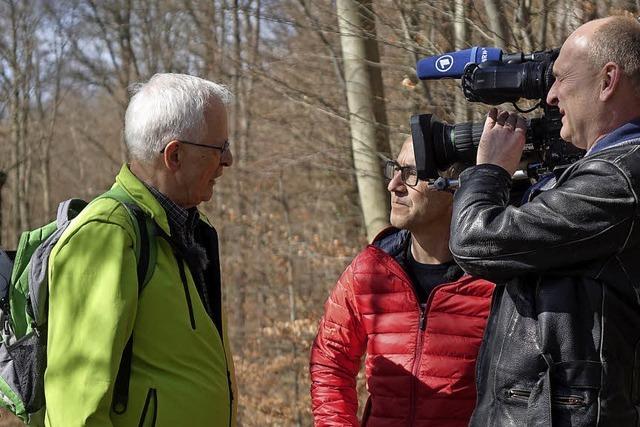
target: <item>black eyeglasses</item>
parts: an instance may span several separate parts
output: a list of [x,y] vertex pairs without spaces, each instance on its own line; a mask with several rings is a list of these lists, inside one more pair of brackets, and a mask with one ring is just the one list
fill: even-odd
[[[228,149],[230,144],[228,140],[225,140],[224,144],[220,147],[221,146],[215,146],[197,143],[181,140],[175,140],[178,142],[184,144],[202,147],[219,150],[221,153],[221,155],[225,153]],[[166,146],[161,149],[159,153],[164,153]]]
[[384,162],[384,175],[388,180],[392,180],[394,177],[396,172],[400,171],[401,175],[400,176],[403,183],[408,186],[412,187],[416,186],[418,182],[417,171],[414,166],[401,166],[398,162],[394,160],[389,159]]

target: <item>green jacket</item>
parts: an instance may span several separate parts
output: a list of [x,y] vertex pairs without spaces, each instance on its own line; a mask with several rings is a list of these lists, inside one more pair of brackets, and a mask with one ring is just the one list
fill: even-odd
[[[124,207],[113,199],[99,199],[84,209],[65,232],[51,254],[49,274],[49,314],[47,360],[45,379],[46,408],[45,423],[48,427],[103,426],[126,427],[149,426],[162,427],[235,426],[236,401],[235,379],[224,317],[222,312],[222,338],[204,308],[186,264],[188,293],[183,286],[176,259],[169,244],[163,238],[157,238],[157,261],[154,274],[138,298],[138,287],[134,246],[135,233],[129,216]],[[166,213],[153,196],[125,164],[115,180],[157,224],[165,233],[170,234]],[[132,331],[134,342],[127,410],[120,416],[111,411],[113,388],[122,353]]]

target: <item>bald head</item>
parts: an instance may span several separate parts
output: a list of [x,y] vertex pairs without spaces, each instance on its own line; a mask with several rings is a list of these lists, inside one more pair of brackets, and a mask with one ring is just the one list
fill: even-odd
[[562,47],[569,46],[573,49],[581,50],[588,56],[590,56],[589,52],[593,36],[596,32],[609,18],[603,18],[590,21],[577,28],[567,39]]
[[626,16],[614,16],[588,22],[579,28],[573,35],[579,36],[583,33],[588,42],[586,51],[592,65],[600,71],[608,62],[616,63],[621,69],[625,77],[629,79],[636,95],[640,97],[640,24],[636,19]]
[[555,81],[547,94],[547,104],[559,107],[562,118],[561,138],[580,148],[588,149],[606,134],[627,122],[640,116],[640,23],[630,18],[617,16],[587,22],[572,33],[563,45],[553,67]]

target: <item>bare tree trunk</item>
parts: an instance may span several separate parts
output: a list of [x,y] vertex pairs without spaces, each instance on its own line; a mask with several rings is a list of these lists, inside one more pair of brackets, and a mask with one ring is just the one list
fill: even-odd
[[[293,329],[297,318],[296,291],[294,285],[293,254],[291,245],[287,245],[286,262],[286,267],[287,287],[289,303],[289,321]],[[292,369],[294,389],[294,400],[293,404],[296,422],[295,427],[302,427],[302,415],[299,408],[300,392],[300,384],[297,365],[298,351],[296,340],[292,338],[291,345],[291,358],[294,362],[294,369]],[[284,214],[284,221],[286,229],[287,243],[292,242],[292,230],[290,216],[290,209],[284,189],[282,172],[278,179],[279,199],[282,205]]]
[[584,10],[582,2],[576,2],[567,0],[564,5],[565,9],[565,13],[569,16],[569,27],[566,32],[569,33],[573,31],[581,25],[585,21],[584,16]]
[[29,227],[29,212],[27,196],[29,172],[29,156],[26,143],[29,114],[29,90],[32,52],[33,44],[29,40],[31,36],[28,21],[25,12],[30,5],[9,0],[11,33],[11,46],[7,60],[10,65],[10,73],[13,78],[13,84],[10,103],[11,115],[11,139],[14,148],[12,158],[15,169],[13,186],[14,198],[13,210],[14,218],[14,229],[17,234]]
[[207,79],[218,81],[220,78],[220,62],[222,59],[222,55],[218,56],[218,52],[221,46],[218,39],[218,13],[223,13],[217,11],[218,9],[215,1],[210,1],[205,4],[197,3],[197,10],[194,6],[192,0],[183,0],[183,8],[187,10],[198,31],[206,35],[203,39],[202,53],[203,67],[204,70],[202,76]]
[[531,0],[518,0],[518,5],[515,18],[516,18],[515,27],[518,28],[522,42],[522,49],[526,52],[530,52],[534,50],[531,32]]
[[[219,17],[218,22],[221,23],[218,27],[219,27],[218,46],[218,51],[223,53],[225,49],[225,45],[227,38],[227,25],[225,25],[227,18],[226,14],[229,7],[227,0],[221,0],[220,8],[218,9],[219,13]],[[219,68],[224,74],[226,67],[226,55],[219,55]]]
[[61,98],[62,58],[64,47],[60,46],[56,52],[54,76],[54,83],[53,94],[50,105],[46,109],[43,100],[44,92],[41,84],[43,77],[39,69],[41,65],[41,57],[35,62],[37,66],[35,92],[36,99],[40,124],[40,145],[42,153],[40,166],[41,168],[41,182],[43,194],[42,198],[44,218],[48,220],[52,217],[51,206],[51,175],[50,171],[51,157],[51,152],[55,127],[58,119],[58,115]]
[[[246,138],[241,133],[241,118],[244,114],[245,96],[242,90],[244,86],[241,77],[243,70],[242,45],[242,35],[243,31],[240,18],[240,5],[238,0],[233,0],[232,16],[233,20],[233,71],[232,86],[235,97],[232,112],[231,122],[232,126],[232,141],[237,144],[235,160],[236,168],[243,170],[245,166],[246,157]],[[240,342],[245,342],[246,314],[245,310],[247,275],[246,269],[240,267],[236,272],[236,278],[234,288],[236,299],[235,321],[236,339]],[[247,209],[244,197],[244,184],[242,180],[234,180],[236,203],[240,218],[246,218]],[[247,231],[243,227],[238,233],[237,239],[238,245],[237,252],[242,253],[246,250],[247,236]],[[237,350],[239,355],[243,356],[243,348],[241,345]]]
[[2,234],[3,229],[4,231],[3,214],[3,193],[2,191],[7,179],[7,175],[4,171],[0,171],[0,248],[2,247],[3,243]]
[[538,46],[545,48],[547,43],[549,9],[549,3],[548,5],[549,0],[542,0],[542,6],[540,23],[539,30],[540,37]]
[[20,214],[20,209],[22,194],[21,190],[22,170],[22,160],[23,156],[21,142],[20,144],[19,123],[20,119],[19,114],[19,102],[20,98],[19,89],[19,85],[15,84],[12,94],[11,112],[11,138],[13,146],[12,157],[12,161],[15,167],[14,176],[12,183],[14,199],[12,204],[13,210],[13,226],[16,237],[24,228]]
[[[131,22],[132,6],[132,0],[125,0],[112,11],[113,15],[113,19],[116,25],[117,37],[121,61],[120,80],[120,89],[122,93],[119,97],[121,106],[120,113],[121,123],[124,123],[124,118],[129,99],[128,92],[128,88],[132,80],[135,81],[140,81],[140,74],[136,58],[132,46]],[[124,139],[123,137],[120,145],[121,157],[123,163],[128,161],[128,153]]]
[[[362,27],[368,36],[365,40],[365,56],[371,84],[371,92],[373,99],[375,124],[376,126],[376,145],[379,152],[390,154],[388,120],[386,110],[386,102],[384,92],[384,87],[380,65],[380,56],[375,21],[375,16],[372,9],[372,4],[370,1],[367,8],[361,10],[363,21]],[[387,194],[385,190],[384,194]]]
[[[597,15],[599,18],[608,16],[610,7],[611,7],[611,3],[609,0],[605,1],[601,0],[596,2],[596,11]],[[638,3],[637,1],[636,4]],[[640,9],[639,12],[640,14]]]
[[[251,141],[252,114],[251,103],[253,98],[255,78],[255,74],[249,74],[245,79],[245,106],[242,117],[241,126],[241,131],[245,141],[245,152],[246,162],[250,162],[251,152],[248,141]],[[251,35],[250,42],[251,54],[249,60],[249,69],[258,66],[260,44],[261,22],[261,0],[255,0],[255,6],[254,10],[255,16],[255,26],[252,26],[249,14],[245,14],[247,33]]]
[[571,11],[567,12],[566,5],[564,0],[559,0],[556,4],[556,11],[555,9],[556,20],[555,25],[556,23],[555,33],[556,43],[559,44],[563,43],[569,32],[570,24],[570,16]]
[[[417,41],[417,35],[421,29],[417,14],[415,13],[416,7],[415,0],[407,1],[395,1],[400,15],[400,19],[403,35],[408,48],[406,50],[408,63],[411,68],[415,68],[418,61],[421,58],[419,54],[419,45]],[[433,104],[433,99],[427,84],[420,84],[427,104]],[[417,99],[413,99],[411,110],[416,112],[420,103]],[[415,84],[418,84],[417,75],[413,73],[408,78]]]
[[330,40],[327,38],[318,21],[312,12],[309,3],[312,3],[308,0],[298,0],[298,2],[303,9],[306,16],[314,29],[316,34],[320,39],[328,52],[333,64],[337,80],[343,89],[345,88],[344,75],[341,63],[339,59],[339,55]]
[[[31,228],[31,215],[29,195],[31,186],[33,162],[29,146],[31,107],[30,99],[31,85],[33,77],[34,40],[33,29],[29,26],[30,20],[25,15],[20,19],[21,31],[21,53],[16,52],[16,58],[23,57],[23,63],[20,71],[23,75],[21,79],[20,99],[19,104],[20,111],[19,120],[19,142],[23,156],[23,170],[21,184],[21,196],[19,205],[19,209],[21,220],[21,231]],[[30,6],[23,3],[21,6],[26,8]]]
[[[454,23],[454,38],[455,42],[454,49],[459,50],[464,49],[467,45],[467,26],[466,19],[467,11],[466,0],[455,0],[455,7],[454,14],[455,18]],[[455,120],[458,122],[464,122],[469,120],[470,112],[470,106],[462,91],[456,91],[455,114]]]
[[383,177],[377,156],[379,149],[388,149],[378,145],[378,132],[376,120],[376,110],[384,100],[380,96],[376,100],[376,79],[371,76],[366,38],[371,38],[375,41],[375,26],[368,36],[363,31],[364,25],[363,16],[371,16],[371,0],[337,0],[337,9],[346,83],[353,155],[358,189],[367,236],[370,241],[388,222],[389,207],[388,194],[385,190]]
[[495,0],[484,0],[485,9],[489,23],[491,32],[493,33],[495,47],[508,48],[509,42],[508,31],[504,16],[500,8],[503,3],[499,3]]

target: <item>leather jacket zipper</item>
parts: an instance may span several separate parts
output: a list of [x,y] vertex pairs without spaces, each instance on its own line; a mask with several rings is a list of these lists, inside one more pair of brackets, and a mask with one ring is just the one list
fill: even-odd
[[507,391],[507,395],[510,399],[524,401],[528,401],[530,395],[530,391],[526,390],[518,389],[511,389]]
[[585,400],[583,397],[574,395],[568,395],[566,396],[552,396],[552,404],[568,406],[585,406]]
[[[586,402],[582,396],[572,395],[551,395],[551,402],[553,405],[572,406],[584,406]],[[507,391],[507,395],[510,399],[522,401],[527,402],[530,396],[530,391],[521,389],[511,389]]]

